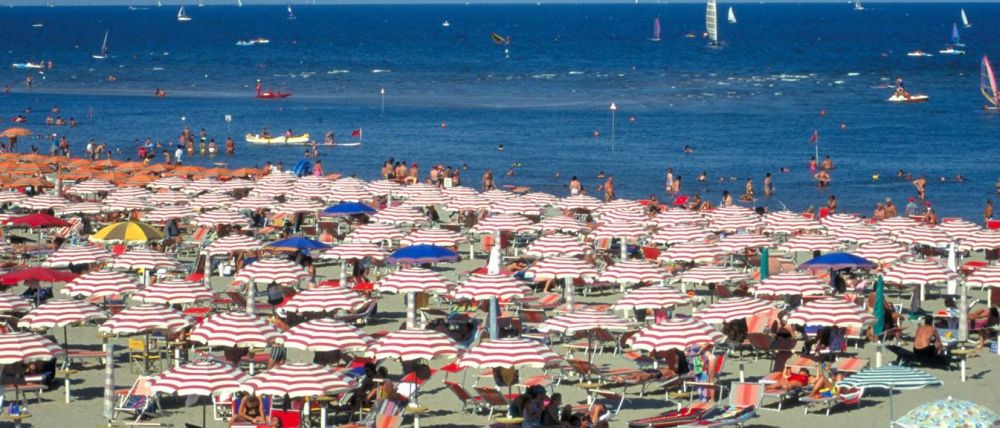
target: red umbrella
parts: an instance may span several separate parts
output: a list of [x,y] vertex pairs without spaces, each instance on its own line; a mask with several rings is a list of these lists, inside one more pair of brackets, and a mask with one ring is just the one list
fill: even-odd
[[0,284],[7,285],[14,285],[26,281],[53,282],[69,282],[76,278],[76,275],[69,272],[62,271],[46,268],[36,267],[26,269],[1,275],[0,276]]
[[5,223],[10,225],[25,226],[34,228],[43,227],[66,227],[70,225],[69,223],[56,217],[43,213],[36,213],[8,219]]

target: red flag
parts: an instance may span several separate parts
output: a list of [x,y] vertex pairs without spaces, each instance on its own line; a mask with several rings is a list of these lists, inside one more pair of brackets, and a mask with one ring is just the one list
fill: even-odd
[[818,142],[819,137],[818,135],[818,131],[814,130],[810,139],[810,143],[815,144]]
[[352,137],[362,138],[362,128],[359,128],[352,131]]

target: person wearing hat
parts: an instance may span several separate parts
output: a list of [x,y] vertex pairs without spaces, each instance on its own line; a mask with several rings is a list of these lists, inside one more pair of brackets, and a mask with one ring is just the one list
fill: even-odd
[[913,197],[909,197],[904,213],[906,217],[911,217],[919,215],[919,209]]

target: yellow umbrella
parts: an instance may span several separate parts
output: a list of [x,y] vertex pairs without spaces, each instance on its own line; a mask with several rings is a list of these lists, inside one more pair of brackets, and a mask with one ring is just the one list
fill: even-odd
[[149,241],[158,241],[164,239],[164,235],[161,231],[146,223],[134,221],[125,221],[112,224],[105,227],[90,237],[91,242],[112,243],[123,243],[132,244],[145,243]]

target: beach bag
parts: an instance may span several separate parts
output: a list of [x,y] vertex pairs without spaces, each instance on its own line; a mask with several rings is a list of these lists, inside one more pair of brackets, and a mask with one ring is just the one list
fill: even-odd
[[284,299],[284,293],[280,285],[276,283],[272,282],[267,289],[267,301],[271,306],[276,305],[281,303]]

